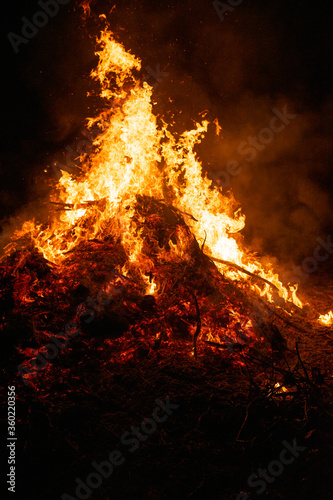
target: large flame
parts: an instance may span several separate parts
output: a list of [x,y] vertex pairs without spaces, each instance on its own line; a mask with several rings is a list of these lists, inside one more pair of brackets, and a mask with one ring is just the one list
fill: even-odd
[[[59,182],[57,194],[53,195],[52,201],[63,204],[66,209],[52,219],[49,224],[39,225],[32,220],[25,223],[16,236],[29,236],[48,261],[60,264],[68,253],[84,240],[104,238],[110,235],[119,239],[127,253],[129,262],[137,264],[143,276],[150,272],[150,256],[144,255],[142,230],[134,222],[134,208],[138,196],[146,196],[165,201],[183,213],[190,228],[199,243],[205,242],[204,250],[210,257],[235,264],[275,285],[281,298],[302,308],[302,304],[296,295],[296,287],[285,288],[272,268],[264,268],[255,257],[242,249],[235,234],[244,228],[245,218],[236,207],[233,196],[224,196],[202,172],[202,166],[194,150],[195,146],[202,141],[209,124],[206,120],[196,124],[195,128],[177,135],[170,130],[170,126],[161,119],[159,124],[152,108],[152,87],[140,78],[141,61],[124,49],[123,45],[115,41],[110,31],[104,30],[98,41],[100,48],[98,65],[91,75],[101,86],[101,96],[106,102],[105,111],[95,118],[89,119],[88,126],[99,126],[101,133],[94,142],[94,154],[82,160],[83,168],[80,177],[76,179],[64,171]],[[216,263],[220,270],[231,279],[245,280],[250,278],[238,269],[222,263]],[[260,289],[258,284],[252,285],[262,295],[272,302],[272,287],[266,282]],[[169,247],[180,254],[182,242],[178,242],[178,251],[171,241]],[[156,290],[157,284],[150,282],[150,294]]]

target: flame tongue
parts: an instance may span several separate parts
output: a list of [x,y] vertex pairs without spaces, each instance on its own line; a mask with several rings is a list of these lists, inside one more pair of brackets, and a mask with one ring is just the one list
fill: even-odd
[[326,326],[330,326],[333,325],[333,311],[328,311],[330,312],[325,315],[321,315],[319,318],[319,322]]
[[[99,116],[89,120],[89,126],[100,125],[101,133],[94,142],[95,152],[84,165],[81,177],[75,180],[65,171],[59,181],[58,194],[52,199],[68,208],[44,227],[28,220],[16,237],[29,235],[47,260],[54,263],[61,263],[68,253],[84,241],[96,239],[104,240],[110,237],[121,242],[128,257],[128,264],[137,264],[143,276],[147,276],[151,270],[151,260],[145,252],[145,228],[135,208],[140,197],[166,201],[181,213],[190,215],[186,221],[194,237],[201,243],[205,242],[205,250],[207,254],[221,260],[228,261],[264,278],[274,284],[282,298],[302,307],[294,289],[287,290],[272,269],[265,270],[257,260],[242,250],[233,235],[245,226],[245,217],[237,211],[234,199],[221,194],[202,173],[202,167],[194,149],[206,133],[209,122],[197,123],[195,128],[176,138],[165,123],[159,127],[152,109],[152,88],[134,75],[142,68],[140,60],[125,50],[123,46],[114,40],[111,33],[107,30],[101,34],[98,66],[91,76],[101,84],[101,96],[108,103],[105,111]],[[187,232],[179,233],[176,238],[158,250],[160,258],[167,260],[172,256],[180,255],[186,260]],[[247,275],[221,264],[216,265],[231,279],[249,279]],[[251,285],[261,294],[272,300],[271,287],[267,284],[260,288],[256,285]],[[150,281],[151,292],[155,290],[156,284]]]

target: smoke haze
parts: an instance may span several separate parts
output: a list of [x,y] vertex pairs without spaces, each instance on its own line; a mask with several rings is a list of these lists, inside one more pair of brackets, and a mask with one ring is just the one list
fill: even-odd
[[[291,5],[278,0],[271,5],[263,1],[250,2],[246,0],[221,20],[212,2],[190,2],[130,1],[121,5],[106,1],[91,1],[91,16],[83,21],[78,1],[61,8],[61,12],[27,44],[20,47],[20,53],[16,56],[7,40],[6,62],[11,70],[4,81],[1,164],[0,217],[16,215],[22,205],[46,194],[48,179],[54,175],[49,165],[56,159],[61,161],[66,147],[78,142],[87,116],[93,116],[101,104],[94,96],[87,98],[87,92],[94,93],[95,85],[88,77],[96,62],[94,39],[104,22],[97,15],[105,13],[118,40],[142,59],[147,81],[154,86],[156,112],[176,121],[176,130],[192,127],[201,112],[208,111],[207,117],[210,122],[217,118],[222,128],[219,138],[215,133],[215,126],[211,124],[207,138],[197,149],[208,176],[221,179],[225,191],[231,189],[246,215],[245,241],[255,251],[273,256],[286,263],[297,262],[312,253],[317,237],[329,234],[333,226],[333,178],[331,164],[332,97],[330,86],[330,6],[315,10],[312,2],[296,1]],[[266,144],[259,140],[260,150],[255,148],[255,157],[249,161],[248,138],[268,137],[262,130],[269,128],[275,109],[282,113],[285,107],[294,118]],[[4,38],[8,31],[20,32],[22,15],[30,18],[39,7],[33,2],[28,6],[13,2],[14,8],[3,26]],[[238,162],[237,174],[228,174],[227,166],[230,161]],[[159,70],[164,75],[156,81]]]

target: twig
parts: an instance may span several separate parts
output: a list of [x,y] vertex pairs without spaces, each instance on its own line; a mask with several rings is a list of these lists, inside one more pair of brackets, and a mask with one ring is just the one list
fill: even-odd
[[296,342],[296,348],[297,356],[301,366],[302,367],[307,380],[309,383],[309,384],[313,386],[312,381],[310,380],[308,372],[300,356],[299,349],[298,344],[299,346],[299,342],[297,340]]
[[241,272],[261,281],[269,285],[278,291],[279,291],[277,287],[272,283],[266,279],[251,272],[234,263],[220,259],[213,257],[209,256],[205,254],[208,258],[215,262],[217,262],[227,266],[230,267],[234,268]]
[[[279,368],[273,364],[269,362],[265,359],[260,359],[247,353],[248,354],[239,354],[241,358],[248,358],[260,365],[265,365],[271,368],[273,368],[277,371],[285,375],[289,373],[288,371],[281,368]],[[256,352],[255,349],[254,352]]]
[[194,332],[193,344],[194,356],[196,360],[197,358],[197,339],[200,333],[201,329],[201,320],[200,311],[197,299],[195,294],[193,293],[192,295],[194,299],[195,306],[197,315],[197,325],[195,333]]
[[74,207],[74,205],[69,203],[65,203],[57,202],[49,201],[51,202],[47,202],[54,205],[58,205],[64,207],[70,207],[70,208]]
[[198,219],[197,219],[191,214],[183,211],[173,206],[166,202],[164,198],[160,199],[157,199],[154,201],[158,202],[162,202],[165,206],[169,208],[175,213],[181,213],[181,214],[189,216],[190,218],[196,222],[198,222]]
[[59,210],[70,210],[85,209],[94,206],[102,205],[105,201],[107,199],[103,198],[99,200],[90,200],[75,204],[69,203],[55,202],[51,201],[47,203],[59,206]]
[[203,252],[203,249],[206,241],[207,235],[206,231],[204,231],[205,233],[205,237],[201,247],[201,252]]
[[[246,410],[246,414],[242,424],[240,428],[236,437],[236,442],[240,441],[239,440],[239,437],[243,429],[248,418],[249,408],[253,401],[252,401],[247,405]],[[240,442],[242,442],[241,440]]]
[[178,209],[178,211],[182,214],[189,216],[190,218],[196,222],[198,222],[198,218],[197,220],[193,215],[186,212],[184,212]]
[[223,344],[216,342],[211,341],[203,340],[203,342],[210,346],[216,347],[222,349],[227,349],[228,347],[226,343],[224,344]]

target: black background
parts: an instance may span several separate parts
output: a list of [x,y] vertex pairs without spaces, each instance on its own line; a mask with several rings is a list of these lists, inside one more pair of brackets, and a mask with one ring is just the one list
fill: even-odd
[[[331,57],[332,6],[306,1],[255,1],[245,0],[221,21],[211,1],[134,1],[118,2],[91,0],[91,17],[84,21],[79,3],[73,0],[59,8],[59,12],[27,45],[21,44],[16,55],[7,37],[9,31],[21,35],[23,15],[30,19],[40,9],[37,2],[12,0],[2,13],[1,35],[4,51],[2,61],[0,191],[0,218],[5,219],[11,216],[17,221],[36,214],[32,203],[46,194],[48,179],[56,179],[50,165],[55,160],[61,160],[66,146],[75,144],[80,138],[87,117],[94,115],[100,104],[86,93],[97,90],[88,75],[97,62],[95,38],[103,24],[97,15],[105,13],[116,38],[142,59],[143,75],[147,66],[168,73],[155,88],[156,110],[165,115],[175,114],[180,127],[191,127],[202,111],[209,110],[208,119],[212,122],[216,116],[223,128],[223,139],[215,137],[212,126],[207,139],[198,150],[208,173],[222,171],[228,161],[234,159],[241,163],[242,173],[232,178],[226,189],[232,189],[247,218],[245,234],[248,244],[255,250],[278,257],[282,261],[300,262],[302,258],[311,255],[318,236],[327,237],[333,227],[333,177],[331,163],[332,100]],[[270,123],[273,108],[283,109],[285,105],[298,117],[249,163],[237,153],[237,146],[251,134],[255,136]]]

